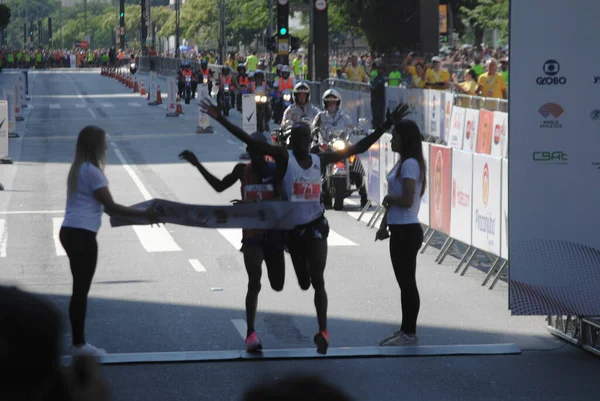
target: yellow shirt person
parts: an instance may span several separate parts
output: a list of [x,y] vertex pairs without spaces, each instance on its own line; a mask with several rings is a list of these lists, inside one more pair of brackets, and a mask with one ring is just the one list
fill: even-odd
[[[506,86],[503,76],[497,72],[497,61],[494,59],[490,59],[488,66],[488,72],[487,72],[478,77],[478,92],[482,97],[498,99],[507,99]],[[486,101],[484,107],[489,110],[496,110],[498,106],[498,101]]]

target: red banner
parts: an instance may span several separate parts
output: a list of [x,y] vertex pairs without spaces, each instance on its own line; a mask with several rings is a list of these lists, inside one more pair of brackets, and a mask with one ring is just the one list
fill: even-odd
[[450,231],[450,207],[452,162],[451,157],[452,153],[451,148],[437,145],[431,145],[429,164],[428,168],[430,169],[429,175],[430,179],[429,185],[430,201],[430,227],[434,230],[449,235]]

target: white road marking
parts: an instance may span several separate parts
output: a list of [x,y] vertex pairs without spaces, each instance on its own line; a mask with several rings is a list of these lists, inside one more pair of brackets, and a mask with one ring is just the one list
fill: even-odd
[[76,103],[75,106],[75,108],[79,109],[86,108],[86,104],[82,104]]
[[218,232],[229,242],[230,242],[233,247],[239,250],[241,248],[242,244],[241,242],[242,238],[242,229],[217,229]]
[[96,119],[97,118],[96,115],[92,109],[88,108],[87,110],[88,110],[93,119]]
[[[143,246],[147,252],[168,252],[183,251],[181,249],[170,234],[163,225],[159,227],[143,226],[132,226]],[[152,197],[137,175],[127,163],[117,145],[111,141],[110,144],[123,167],[129,175],[141,193],[145,200],[151,200]]]
[[0,257],[6,257],[7,255],[7,242],[8,234],[6,228],[6,220],[4,219],[0,219]]
[[53,220],[53,236],[56,253],[57,256],[64,256],[67,254],[66,253],[60,242],[60,240],[59,235],[61,226],[64,219],[63,217],[54,217]]
[[64,214],[64,210],[57,210],[53,211],[51,210],[49,211],[0,211],[0,215],[16,215],[35,214]]
[[329,235],[327,240],[328,242],[328,246],[358,246],[358,244],[354,243],[354,242],[342,236],[336,232],[330,229]]
[[243,319],[231,319],[231,321],[234,326],[240,335],[242,339],[246,340],[247,328],[247,324],[245,320]]
[[206,270],[199,260],[197,259],[188,259],[189,262],[196,272],[206,272]]
[[101,103],[101,106],[105,108],[114,108],[114,105],[111,103]]
[[141,104],[137,103],[130,103],[128,104],[132,107],[141,107]]
[[49,104],[49,108],[52,109],[60,109],[61,107],[61,105],[59,104],[52,103],[54,104]]

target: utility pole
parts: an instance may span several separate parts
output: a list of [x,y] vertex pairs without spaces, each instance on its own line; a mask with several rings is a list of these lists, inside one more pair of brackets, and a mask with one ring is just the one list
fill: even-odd
[[85,41],[85,38],[88,33],[88,29],[87,14],[87,0],[85,0],[83,1],[84,7],[84,33],[83,38]]
[[180,57],[180,0],[175,0],[176,10],[176,42],[175,56],[178,60]]
[[226,14],[225,16],[226,9],[225,4],[225,0],[220,0],[220,60],[221,64],[224,64],[226,60],[227,47],[226,34]]
[[147,45],[146,47],[147,33],[148,33],[146,23],[146,0],[140,0],[141,17],[141,22],[140,26],[141,32],[140,31],[141,43],[142,55],[145,56],[147,55]]

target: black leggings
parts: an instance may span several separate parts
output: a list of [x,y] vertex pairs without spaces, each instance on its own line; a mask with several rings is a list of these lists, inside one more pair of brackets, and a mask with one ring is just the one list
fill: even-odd
[[404,333],[411,334],[416,334],[417,322],[420,306],[420,298],[416,281],[416,265],[418,252],[422,245],[423,239],[423,233],[421,225],[417,224],[396,225],[389,225],[390,235],[390,255],[395,275],[401,291],[402,324],[401,329]]
[[88,230],[68,227],[62,227],[60,231],[60,241],[69,258],[71,271],[73,278],[72,295],[69,307],[69,315],[72,331],[72,344],[75,346],[80,346],[85,344],[85,322],[88,294],[95,271],[97,262],[98,248],[96,240],[96,233]]

